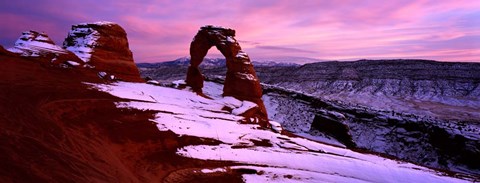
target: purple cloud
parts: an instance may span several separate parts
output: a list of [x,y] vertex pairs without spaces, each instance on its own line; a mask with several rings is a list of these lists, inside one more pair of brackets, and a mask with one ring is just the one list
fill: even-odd
[[[479,45],[480,27],[480,1],[462,0],[441,1],[429,0],[416,1],[402,0],[385,2],[344,0],[340,1],[323,1],[307,0],[303,1],[275,0],[258,1],[254,0],[240,0],[224,1],[214,0],[196,1],[190,0],[178,1],[168,0],[164,1],[150,0],[131,1],[121,0],[96,1],[92,0],[78,1],[42,0],[35,1],[18,0],[0,2],[0,18],[3,24],[0,28],[0,44],[6,47],[12,46],[22,31],[33,29],[47,32],[57,44],[61,44],[67,32],[72,24],[104,20],[116,22],[125,28],[129,36],[130,46],[137,62],[152,62],[169,60],[188,55],[188,48],[191,40],[200,26],[208,24],[220,25],[237,29],[237,40],[249,40],[241,45],[252,59],[258,59],[278,57],[308,57],[326,60],[339,60],[361,58],[413,58],[436,59],[451,61],[480,61]],[[212,49],[208,56],[221,56],[219,52]]]

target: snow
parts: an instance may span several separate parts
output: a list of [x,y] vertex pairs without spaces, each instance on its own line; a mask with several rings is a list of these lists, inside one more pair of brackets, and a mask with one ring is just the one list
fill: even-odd
[[[87,83],[91,88],[106,92],[118,97],[135,101],[119,102],[115,104],[120,108],[134,108],[142,110],[153,110],[158,112],[154,120],[160,131],[171,131],[176,134],[215,139],[222,142],[218,145],[194,145],[186,146],[177,150],[177,154],[186,157],[207,160],[231,161],[240,163],[240,166],[233,166],[229,168],[236,169],[245,168],[257,170],[258,174],[246,174],[242,177],[248,182],[365,182],[468,182],[464,180],[445,176],[430,169],[404,162],[392,160],[368,154],[363,154],[346,149],[323,144],[305,139],[285,136],[271,131],[259,129],[259,125],[238,123],[245,117],[235,115],[222,109],[227,106],[237,108],[250,104],[244,101],[240,101],[232,97],[209,99],[201,97],[191,91],[168,88],[140,83],[117,82],[112,84],[95,84]],[[205,173],[224,171],[220,169],[205,169],[201,171]],[[260,146],[254,145],[258,141],[267,142],[272,145]],[[248,166],[241,166],[241,164],[248,164]]]
[[242,73],[239,72],[235,73],[235,76],[241,79],[255,81],[257,80],[255,76],[252,74],[246,73]]
[[282,129],[283,131],[281,124],[277,122],[273,121],[269,121],[270,125],[271,125],[273,130],[276,132],[281,133]]
[[47,37],[41,34],[35,39],[38,41],[51,41],[50,38]]
[[181,85],[186,85],[186,82],[183,80],[179,80],[171,82],[176,86],[174,87],[179,87]]
[[161,83],[155,80],[148,80],[147,83],[149,84],[158,85]]
[[216,29],[230,29],[225,27],[220,26],[208,25],[203,25],[205,26],[201,27],[202,29],[206,28],[207,29],[211,28]]
[[236,57],[239,58],[248,58],[248,55],[244,52],[241,50],[237,53]]
[[69,61],[71,60],[67,61],[66,62],[72,66],[79,66],[80,64],[74,61]]
[[240,115],[243,114],[250,109],[255,108],[253,107],[257,107],[257,104],[254,103],[249,101],[243,101],[241,106],[233,110],[232,109],[232,114],[236,115]]
[[313,140],[324,143],[337,146],[337,147],[341,147],[346,148],[346,146],[334,138],[333,138],[322,133],[317,133],[319,134],[312,132],[308,133],[304,132],[299,132],[301,133],[294,133],[297,135],[308,139]]
[[66,49],[72,52],[79,57],[82,61],[86,62],[90,61],[92,49],[87,47],[67,47]]
[[77,27],[73,26],[76,27],[69,31],[68,36],[69,38],[73,38],[73,44],[66,47],[66,49],[72,52],[85,62],[91,61],[90,60],[93,47],[94,49],[97,45],[97,40],[99,39],[100,33],[97,31],[91,28],[79,27]]
[[258,174],[244,174],[243,178],[245,182],[271,182],[294,183],[306,183],[329,182],[365,182],[367,181],[362,181],[352,178],[328,174],[324,174],[320,173],[301,170],[292,170],[287,168],[271,167],[249,166],[235,166],[231,169],[250,169],[257,170]]
[[242,106],[242,101],[239,100],[235,98],[230,96],[227,96],[219,100],[221,102],[227,107],[232,108],[237,108]]
[[[337,176],[334,178],[340,178],[347,177],[352,179],[346,182],[354,181],[365,182],[418,182],[421,180],[423,182],[462,182],[462,180],[436,175],[430,170],[411,164],[399,162],[378,157],[372,155],[358,158],[358,153],[350,152],[342,152],[346,154],[340,154],[336,151],[331,154],[305,152],[307,151],[276,149],[277,148],[254,147],[239,149],[233,149],[228,145],[222,144],[217,146],[197,145],[199,146],[188,146],[180,150],[178,154],[189,157],[208,160],[216,160],[233,161],[250,164],[255,164],[260,166],[265,165],[276,168],[284,168],[280,173],[285,172],[292,173],[299,170],[307,171],[314,175],[321,178],[324,174]],[[295,177],[303,181],[302,177]],[[317,182],[321,180],[313,180]],[[272,168],[273,172],[276,171]]]
[[206,174],[210,173],[225,172],[226,172],[226,169],[222,168],[216,168],[214,169],[202,169],[201,172]]
[[28,31],[23,33],[21,37],[15,42],[15,46],[12,48],[7,49],[8,51],[21,54],[21,56],[26,56],[37,57],[43,54],[44,53],[66,53],[66,50],[65,50],[59,46],[52,44],[44,42],[39,42],[46,39],[48,40],[48,38],[40,35],[35,38],[34,39],[32,34]]
[[23,53],[24,51],[24,50],[14,47],[10,48],[7,49],[7,50],[13,53]]
[[113,25],[117,23],[106,21],[96,21],[98,22],[88,23],[81,23],[76,25],[83,25],[85,26],[90,24],[99,25]]
[[231,36],[227,36],[226,38],[227,42],[231,43],[235,43],[236,42],[235,39]]
[[214,99],[222,99],[223,91],[223,85],[218,84],[213,82],[206,81],[205,83],[204,81],[203,93],[210,97]]

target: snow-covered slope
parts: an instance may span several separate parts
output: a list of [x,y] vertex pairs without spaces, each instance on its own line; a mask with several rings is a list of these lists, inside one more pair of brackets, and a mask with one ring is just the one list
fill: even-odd
[[247,103],[230,97],[224,98],[218,95],[218,87],[206,87],[207,93],[213,94],[213,99],[207,99],[187,90],[180,90],[139,83],[116,82],[109,85],[105,84],[89,84],[93,88],[131,101],[117,103],[118,108],[133,108],[157,111],[156,117],[153,121],[157,123],[158,129],[162,131],[171,131],[179,135],[186,135],[214,139],[218,141],[218,145],[192,145],[177,149],[177,154],[187,157],[209,160],[230,161],[238,162],[239,166],[221,167],[214,169],[207,169],[200,172],[205,173],[238,170],[251,173],[242,175],[247,182],[394,182],[468,182],[468,180],[449,177],[429,169],[408,163],[393,160],[373,155],[359,153],[346,149],[323,144],[301,138],[290,137],[267,130],[259,129],[258,125],[239,124],[243,117],[234,114],[225,108],[235,109],[246,108]]

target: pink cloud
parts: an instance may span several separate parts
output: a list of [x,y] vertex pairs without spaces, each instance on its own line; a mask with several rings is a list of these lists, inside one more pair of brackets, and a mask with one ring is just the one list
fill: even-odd
[[[200,26],[208,24],[220,25],[237,29],[237,39],[245,41],[241,45],[253,59],[280,56],[310,57],[322,59],[399,57],[440,58],[449,60],[480,61],[480,54],[472,49],[480,34],[480,1],[461,0],[443,1],[426,0],[412,1],[405,0],[380,2],[376,1],[356,1],[352,0],[332,1],[322,1],[306,0],[301,2],[285,0],[268,0],[264,1],[246,0],[219,1],[215,0],[198,1],[148,0],[139,1],[113,0],[99,2],[91,0],[73,1],[39,0],[38,4],[26,4],[14,2],[0,2],[0,9],[7,26],[0,27],[2,45],[8,40],[14,40],[27,25],[31,25],[32,29],[43,29],[58,42],[62,41],[71,24],[89,21],[107,20],[117,22],[125,28],[129,36],[130,45],[137,62],[171,60],[188,54],[188,48],[191,40]],[[211,49],[210,56],[220,56],[219,52]],[[61,8],[71,7],[66,11],[57,11]]]

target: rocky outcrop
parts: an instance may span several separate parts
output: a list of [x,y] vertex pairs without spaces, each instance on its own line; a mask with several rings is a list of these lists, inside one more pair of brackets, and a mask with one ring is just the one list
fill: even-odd
[[120,80],[136,82],[141,82],[145,81],[140,76],[139,72],[133,60],[133,56],[130,50],[125,30],[117,24],[109,22],[97,22],[95,23],[86,23],[73,25],[67,36],[62,47],[55,44],[46,33],[34,31],[25,31],[15,43],[14,47],[8,49],[8,51],[0,48],[0,54],[14,56],[19,56],[32,58],[37,61],[48,64],[59,65],[62,67],[74,67],[95,69],[99,72],[104,72],[116,80]]
[[49,62],[53,64],[64,64],[75,65],[77,66],[85,63],[73,53],[55,44],[49,37],[46,33],[42,32],[41,33],[36,31],[31,30],[23,32],[19,39],[15,42],[14,47],[8,49],[8,51],[14,54],[19,55],[25,57],[36,57],[39,61]]
[[[209,26],[203,26],[198,32],[191,43],[190,48],[190,57],[191,55],[190,65],[187,72],[186,84],[192,87],[195,92],[202,92],[204,78],[199,69],[199,66],[210,48],[214,46],[225,56],[227,68],[227,72],[223,92],[223,96],[232,96],[240,100],[252,101],[258,105],[258,109],[255,111],[249,111],[246,117],[249,119],[248,123],[258,122],[261,126],[265,127],[269,126],[266,110],[262,100],[261,101],[262,90],[258,79],[250,59],[246,53],[242,51],[240,46],[235,37],[235,30],[221,27]],[[251,118],[255,119],[252,122]]]
[[346,119],[344,115],[336,112],[330,111],[320,110],[318,114],[314,118],[310,130],[316,130],[333,137],[343,144],[349,148],[353,148],[357,145],[353,142],[349,127],[344,122]]
[[85,23],[73,25],[66,38],[63,44],[64,48],[74,53],[84,61],[91,65],[93,65],[97,70],[106,72],[115,76],[122,80],[138,82],[144,81],[142,80],[133,59],[133,55],[129,48],[129,44],[125,30],[117,24],[109,22],[98,22],[94,23]]

